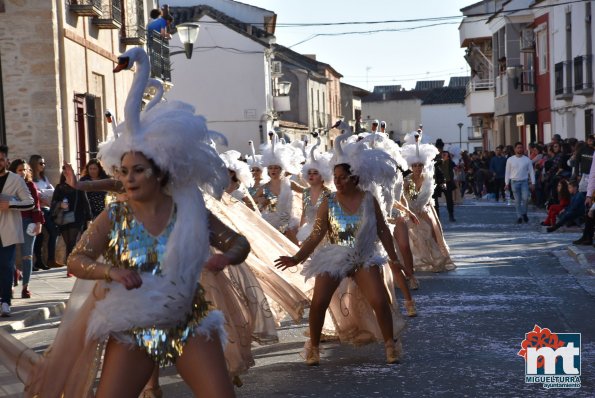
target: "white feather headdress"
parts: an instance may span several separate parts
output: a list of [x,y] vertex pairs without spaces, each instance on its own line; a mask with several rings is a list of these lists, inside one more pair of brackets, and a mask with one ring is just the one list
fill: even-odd
[[425,166],[423,167],[428,167],[432,164],[434,159],[439,152],[435,146],[431,144],[421,144],[418,143],[414,144],[408,144],[403,146],[401,150],[401,154],[405,159],[410,168],[412,164],[421,163]]
[[262,159],[262,165],[266,167],[275,165],[281,167],[282,170],[291,174],[299,174],[301,167],[301,163],[305,160],[300,149],[284,143],[280,142],[276,133],[271,131],[269,134],[270,139],[270,143],[261,147]]
[[246,187],[252,187],[254,184],[254,179],[252,175],[250,170],[250,166],[245,162],[240,160],[241,153],[235,150],[230,150],[220,154],[220,156],[229,170],[234,171],[239,181]]
[[251,152],[250,155],[246,156],[248,164],[250,168],[257,168],[261,170],[261,183],[265,183],[269,181],[269,178],[267,168],[263,166],[262,161],[262,155],[256,155],[254,146],[253,141],[249,140],[249,144]]
[[326,185],[332,184],[333,176],[330,161],[331,163],[332,154],[327,152],[325,153],[317,153],[316,149],[317,150],[321,143],[319,136],[317,142],[310,150],[310,154],[306,162],[302,168],[302,176],[304,180],[308,180],[308,170],[314,169],[318,171]]
[[398,163],[386,151],[376,148],[371,148],[366,141],[355,141],[351,140],[351,130],[347,124],[341,121],[334,126],[345,131],[336,138],[334,146],[335,154],[332,159],[331,164],[332,169],[337,164],[345,163],[350,165],[352,174],[359,176],[359,186],[365,191],[369,191],[374,195],[385,212],[391,208],[394,200],[394,188],[397,183],[398,174],[397,171]]

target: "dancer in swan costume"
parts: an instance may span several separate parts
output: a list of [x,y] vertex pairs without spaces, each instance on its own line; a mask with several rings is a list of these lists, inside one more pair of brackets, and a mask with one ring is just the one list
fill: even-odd
[[266,167],[271,180],[262,186],[256,193],[256,199],[264,219],[276,229],[285,235],[293,242],[297,244],[296,232],[299,226],[300,216],[295,213],[293,191],[302,193],[304,188],[287,177],[284,173],[297,174],[301,171],[301,162],[304,160],[300,150],[278,141],[277,133],[269,132],[270,144],[262,148],[262,164]]
[[241,201],[252,210],[258,212],[258,209],[248,190],[248,189],[254,185],[254,178],[251,173],[250,167],[247,163],[240,160],[241,155],[240,152],[234,150],[230,150],[220,154],[221,157],[229,171],[230,175],[230,183],[225,191],[237,200]]
[[[98,396],[137,397],[156,364],[175,363],[195,395],[218,396],[234,396],[219,341],[224,342],[223,315],[210,307],[198,282],[203,267],[220,270],[228,264],[242,263],[251,248],[245,238],[226,227],[206,209],[200,189],[218,196],[227,184],[228,175],[223,162],[208,143],[221,137],[207,130],[204,118],[195,115],[192,107],[181,102],[157,103],[146,113],[140,114],[141,97],[148,80],[148,58],[142,49],[135,48],[123,54],[115,71],[131,67],[136,62],[137,68],[125,107],[126,120],[117,126],[116,137],[101,147],[100,156],[105,165],[121,169],[120,180],[127,187],[128,203],[113,203],[102,213],[85,233],[68,261],[69,270],[78,277],[54,343],[41,359],[24,348],[14,364],[20,376],[26,378],[26,396],[61,397],[86,397],[90,395],[103,344],[107,341],[102,375],[97,392]],[[159,211],[153,217],[139,211],[149,202]],[[209,243],[224,253],[209,258]],[[157,235],[148,232],[149,228],[163,231]]]
[[302,215],[297,236],[298,241],[305,241],[310,234],[316,218],[317,209],[324,198],[330,194],[331,190],[329,187],[333,187],[332,181],[333,177],[330,165],[330,161],[332,157],[332,153],[315,154],[322,141],[317,136],[317,143],[310,148],[310,154],[307,161],[302,168],[302,180],[307,181],[310,187],[306,188],[302,194]]
[[250,151],[250,155],[246,156],[248,164],[254,180],[253,186],[248,188],[249,193],[250,193],[254,200],[256,200],[256,194],[259,188],[264,184],[269,181],[267,170],[262,164],[262,155],[256,155],[254,146],[253,141],[249,140]]
[[[393,236],[397,244],[398,253],[403,265],[403,271],[408,283],[407,291],[402,292],[406,297],[410,296],[408,289],[419,289],[419,283],[414,275],[413,258],[410,244],[407,223],[408,219],[414,224],[418,224],[417,216],[410,210],[406,199],[403,195],[403,189],[404,181],[402,172],[408,170],[408,164],[401,154],[401,148],[384,133],[386,122],[382,121],[380,125],[381,131],[375,134],[371,134],[362,140],[372,148],[380,149],[384,151],[393,159],[396,164],[396,178],[393,186],[385,185],[379,187],[386,206],[386,213],[390,225],[394,226],[393,231]],[[405,301],[405,306],[410,317],[416,316],[416,310],[414,302],[410,299]],[[394,276],[402,291],[401,275],[396,275],[399,270],[393,268]]]
[[441,225],[433,205],[432,195],[435,187],[434,177],[434,159],[438,152],[435,146],[428,144],[419,144],[420,138],[419,133],[409,133],[406,137],[407,144],[402,148],[402,154],[412,171],[405,181],[404,193],[410,208],[418,218],[419,225],[409,221],[408,225],[411,247],[413,255],[414,267],[416,271],[424,271],[441,272],[456,268],[449,255],[449,249],[445,241]]
[[[385,259],[377,244],[378,237],[392,262],[398,262],[391,235],[387,227],[378,202],[370,192],[364,191],[362,187],[372,185],[372,177],[377,177],[380,183],[390,167],[389,157],[372,150],[367,150],[363,144],[353,143],[348,152],[343,150],[342,144],[352,133],[348,130],[335,139],[334,181],[338,191],[325,198],[319,207],[312,233],[303,243],[299,251],[293,257],[281,256],[276,262],[277,267],[284,269],[292,267],[304,261],[313,253],[312,258],[305,264],[303,273],[307,279],[315,276],[315,284],[309,320],[310,328],[310,339],[306,344],[306,365],[318,365],[320,361],[319,344],[326,311],[334,293],[345,278],[352,278],[369,305],[367,312],[375,314],[381,340],[385,343],[387,363],[397,363],[400,359],[401,343],[399,337],[403,324],[397,309],[396,302],[392,300],[384,284],[382,268]],[[325,237],[330,243],[314,251]]]

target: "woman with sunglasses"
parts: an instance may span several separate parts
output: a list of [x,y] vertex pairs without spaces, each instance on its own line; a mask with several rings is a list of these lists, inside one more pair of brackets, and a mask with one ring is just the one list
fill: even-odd
[[55,261],[56,246],[56,242],[59,235],[59,231],[50,214],[50,209],[52,198],[54,191],[54,187],[45,174],[46,167],[46,163],[44,159],[41,155],[35,154],[29,158],[29,164],[31,168],[32,180],[36,186],[40,194],[40,199],[41,209],[45,220],[43,225],[48,236],[47,245],[47,263],[44,263],[42,256],[42,249],[44,242],[43,236],[39,235],[36,240],[34,246],[35,262],[33,268],[34,272],[39,269],[45,270],[56,267],[63,267],[65,264]]

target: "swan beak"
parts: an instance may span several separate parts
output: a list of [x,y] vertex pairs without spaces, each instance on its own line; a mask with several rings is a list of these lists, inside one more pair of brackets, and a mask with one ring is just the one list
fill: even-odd
[[124,69],[127,69],[129,64],[129,57],[118,57],[118,63],[116,67],[114,68],[113,72],[116,73],[117,73]]

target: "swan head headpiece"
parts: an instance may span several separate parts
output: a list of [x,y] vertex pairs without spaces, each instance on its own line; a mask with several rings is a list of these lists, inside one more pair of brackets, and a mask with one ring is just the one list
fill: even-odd
[[189,104],[177,101],[161,102],[147,110],[141,112],[143,94],[149,82],[150,66],[148,56],[143,49],[136,47],[127,51],[118,58],[118,64],[114,70],[116,72],[136,66],[136,72],[124,107],[125,120],[117,125],[115,137],[102,144],[98,156],[106,167],[116,169],[120,166],[122,157],[129,152],[140,152],[152,160],[161,170],[169,173],[172,186],[183,186],[196,184],[209,193],[219,197],[228,184],[229,178],[228,173],[222,160],[214,149],[209,145],[213,141],[226,144],[225,138],[220,134],[208,130],[205,118],[195,114],[195,109]]
[[430,167],[433,163],[436,156],[439,152],[435,146],[431,144],[421,144],[418,143],[414,144],[410,144],[404,145],[401,149],[401,154],[406,161],[410,168],[413,164],[418,164],[420,163],[424,165],[424,167]]
[[299,173],[301,169],[301,164],[304,159],[301,149],[295,147],[289,144],[285,144],[280,141],[277,134],[273,131],[269,132],[270,143],[261,147],[262,159],[262,165],[265,167],[277,165],[284,171],[294,175]]
[[321,143],[320,137],[314,137],[317,139],[317,143],[310,149],[310,153],[308,158],[306,162],[302,168],[302,176],[305,181],[309,180],[308,179],[308,172],[313,169],[318,171],[322,178],[326,186],[332,184],[333,176],[332,169],[330,163],[332,157],[332,153],[316,153],[317,150]]

